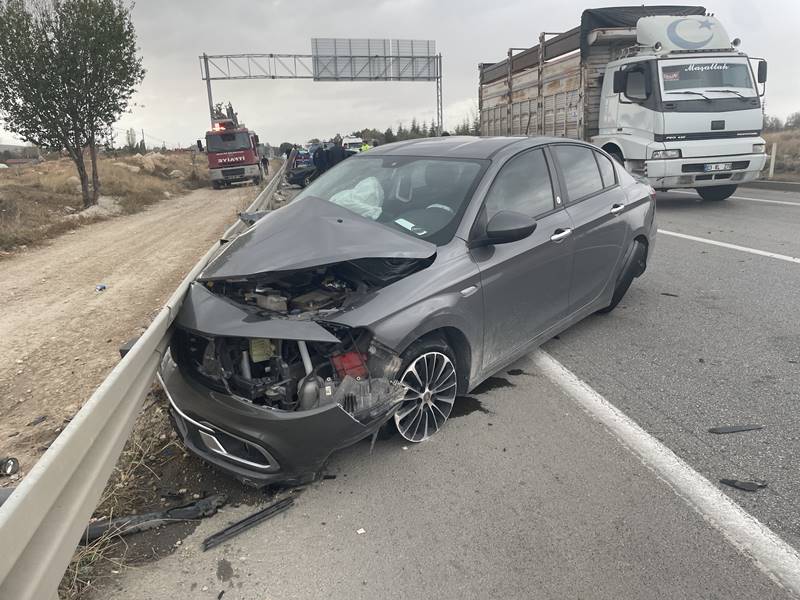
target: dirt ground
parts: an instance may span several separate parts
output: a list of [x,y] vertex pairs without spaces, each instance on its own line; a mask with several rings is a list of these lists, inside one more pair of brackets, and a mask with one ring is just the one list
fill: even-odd
[[[14,456],[20,460],[20,477],[25,474],[119,360],[118,345],[141,332],[195,262],[256,195],[257,188],[249,186],[220,191],[202,188],[183,196],[163,200],[142,212],[80,227],[41,246],[0,261],[0,397],[0,456]],[[14,484],[19,476],[2,480],[0,485]],[[105,291],[96,291],[97,284],[106,284]]]

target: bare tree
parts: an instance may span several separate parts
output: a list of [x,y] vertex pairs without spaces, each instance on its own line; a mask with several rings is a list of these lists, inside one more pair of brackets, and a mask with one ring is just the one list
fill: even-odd
[[[120,0],[54,0],[50,3],[21,0],[0,0],[0,116],[6,128],[37,146],[66,151],[75,164],[81,184],[84,207],[97,203],[100,186],[97,164],[97,146],[107,135],[111,127],[128,107],[131,97],[145,73],[136,49],[136,35],[130,16],[130,9]],[[84,155],[88,146],[91,162],[91,190]]]

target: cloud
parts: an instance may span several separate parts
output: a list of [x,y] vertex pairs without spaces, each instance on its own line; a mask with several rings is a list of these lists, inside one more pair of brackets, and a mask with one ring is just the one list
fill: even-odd
[[[477,105],[477,63],[501,60],[509,47],[529,47],[536,44],[539,30],[564,31],[578,24],[585,3],[569,0],[556,3],[526,0],[497,3],[473,0],[307,0],[303,3],[284,0],[137,0],[133,14],[147,75],[135,99],[138,105],[117,124],[120,131],[130,127],[145,131],[149,143],[188,144],[203,135],[209,124],[205,84],[200,78],[198,56],[203,53],[310,53],[311,37],[361,37],[413,39],[434,39],[443,57],[443,86],[446,128],[459,123]],[[384,128],[414,119],[432,121],[435,111],[435,88],[433,83],[356,83],[277,80],[215,81],[212,87],[215,101],[232,101],[242,119],[270,143],[322,138],[364,127]],[[723,21],[732,37],[741,37],[744,52],[770,60],[770,77],[766,102],[767,112],[783,117],[800,109],[800,98],[793,55],[784,48],[796,35],[795,24],[800,21],[800,3],[772,0],[752,3],[730,0],[719,0],[705,5]],[[596,0],[593,5],[620,5],[619,0]]]

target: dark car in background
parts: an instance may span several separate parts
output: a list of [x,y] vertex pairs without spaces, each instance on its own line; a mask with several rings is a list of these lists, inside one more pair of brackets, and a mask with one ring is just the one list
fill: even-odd
[[191,285],[175,323],[175,333],[159,372],[177,429],[189,450],[249,485],[304,482],[318,472],[332,452],[374,434],[389,423],[409,442],[423,441],[443,428],[458,397],[553,336],[591,314],[614,309],[635,277],[643,273],[655,239],[654,190],[631,176],[606,153],[586,143],[561,138],[447,137],[388,144],[342,162],[312,183],[290,204],[269,214],[224,247]]

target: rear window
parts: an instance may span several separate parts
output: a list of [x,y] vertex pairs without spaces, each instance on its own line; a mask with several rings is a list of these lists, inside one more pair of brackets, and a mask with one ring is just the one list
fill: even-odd
[[598,165],[594,157],[595,152],[590,148],[574,145],[554,145],[552,149],[561,168],[565,181],[569,201],[575,201],[600,191],[604,188]]
[[615,169],[610,159],[604,155],[597,152],[594,153],[601,173],[603,183],[605,188],[613,187],[616,184]]

